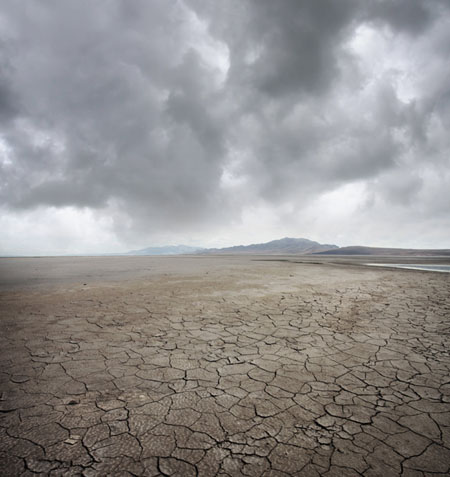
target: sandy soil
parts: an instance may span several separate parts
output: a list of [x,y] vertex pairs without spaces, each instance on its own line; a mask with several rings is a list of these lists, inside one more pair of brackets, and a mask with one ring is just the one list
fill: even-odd
[[0,475],[80,475],[323,476],[442,476],[450,473],[450,274],[364,267],[361,260],[302,259],[286,257],[129,257],[0,259]]

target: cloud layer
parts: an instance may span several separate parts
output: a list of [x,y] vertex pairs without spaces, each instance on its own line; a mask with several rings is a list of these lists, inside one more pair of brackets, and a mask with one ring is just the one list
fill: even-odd
[[[2,221],[9,226],[8,239],[1,244],[5,252],[14,253],[14,236],[22,229],[16,224],[47,223],[47,240],[58,240],[62,231],[47,218],[67,212],[80,227],[89,227],[91,237],[101,237],[99,248],[144,246],[160,241],[223,244],[269,239],[285,234],[348,244],[364,241],[369,244],[450,247],[450,135],[450,7],[445,0],[316,1],[312,0],[229,0],[217,3],[204,0],[80,1],[20,2],[8,0],[0,8],[0,198]],[[28,249],[31,253],[43,240],[40,234]]]

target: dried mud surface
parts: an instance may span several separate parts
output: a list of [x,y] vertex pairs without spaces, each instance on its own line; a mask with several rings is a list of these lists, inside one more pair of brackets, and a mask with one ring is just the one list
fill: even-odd
[[450,275],[416,271],[371,269],[356,265],[259,260],[254,257],[198,257],[156,258],[0,259],[0,475],[61,475],[293,476],[449,476],[450,465]]

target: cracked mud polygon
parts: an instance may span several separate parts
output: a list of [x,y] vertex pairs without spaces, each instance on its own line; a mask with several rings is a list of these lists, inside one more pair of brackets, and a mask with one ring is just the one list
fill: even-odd
[[125,257],[81,258],[1,259],[0,302],[1,326],[0,475],[62,475],[293,476],[441,476],[450,474],[450,275],[418,271],[373,269],[357,264],[258,260],[253,257]]

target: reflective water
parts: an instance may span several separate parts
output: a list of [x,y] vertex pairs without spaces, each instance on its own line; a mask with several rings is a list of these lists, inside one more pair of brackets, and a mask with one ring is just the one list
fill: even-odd
[[397,268],[417,270],[433,271],[450,273],[450,265],[439,265],[417,264],[404,264],[382,263],[369,263],[365,265],[386,267]]

